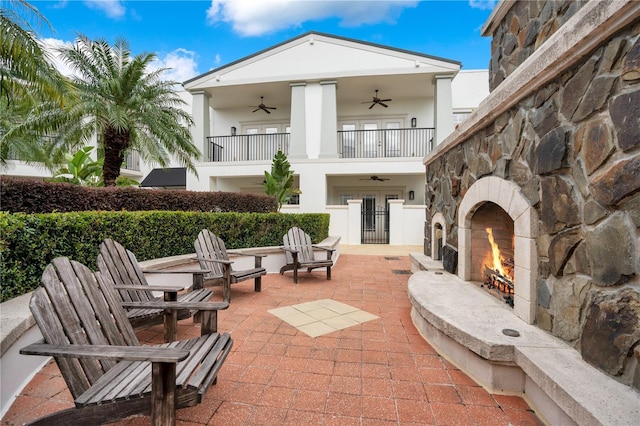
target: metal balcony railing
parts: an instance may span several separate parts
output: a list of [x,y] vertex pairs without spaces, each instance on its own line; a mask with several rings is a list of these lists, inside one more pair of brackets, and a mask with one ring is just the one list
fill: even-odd
[[273,133],[271,134],[261,134],[226,136],[220,136],[208,137],[208,161],[219,162],[230,162],[266,160],[271,161],[278,151],[282,151],[287,156],[289,152],[289,133]]
[[341,158],[378,158],[401,157],[424,157],[433,147],[434,128],[406,128],[400,129],[358,130],[338,131],[338,153]]
[[[433,147],[434,128],[407,128],[399,129],[337,131],[337,150],[340,158],[377,158],[400,157],[424,157]],[[262,134],[208,137],[208,161],[219,162],[233,162],[271,160],[280,149],[285,155],[289,155],[290,133],[274,133],[272,134]]]

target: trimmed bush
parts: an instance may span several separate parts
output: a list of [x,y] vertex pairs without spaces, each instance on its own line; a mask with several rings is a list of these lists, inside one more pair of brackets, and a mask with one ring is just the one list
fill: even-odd
[[130,187],[91,187],[55,182],[48,182],[26,179],[13,179],[3,177],[0,181],[0,190],[1,210],[14,213],[45,213],[99,210],[112,211],[153,211],[157,210],[168,211],[229,212],[246,212],[265,213],[278,211],[275,198],[264,195],[230,192],[203,192],[180,190],[153,190]]
[[330,214],[238,213],[215,213],[162,211],[118,212],[90,211],[70,213],[29,214],[0,212],[0,224],[2,231],[0,238],[0,256],[1,302],[34,290],[40,285],[40,279],[46,265],[57,256],[66,256],[85,264],[94,270],[100,243],[107,237],[114,239],[133,252],[139,261],[176,255],[194,253],[193,242],[202,229],[207,228],[221,237],[229,249],[251,247],[282,246],[282,237],[290,227],[297,226],[305,230],[316,244],[328,236]]

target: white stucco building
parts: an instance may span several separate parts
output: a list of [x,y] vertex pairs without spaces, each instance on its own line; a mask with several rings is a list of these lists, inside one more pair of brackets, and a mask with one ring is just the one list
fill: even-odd
[[[204,154],[204,159],[197,167],[199,177],[187,175],[187,189],[201,191],[238,191],[263,193],[261,183],[275,153],[280,149],[288,156],[300,193],[297,203],[284,207],[285,212],[326,212],[331,214],[330,234],[342,236],[342,243],[385,242],[393,244],[422,244],[422,229],[424,222],[424,170],[422,159],[430,150],[453,131],[455,123],[471,112],[488,93],[487,70],[469,72],[457,82],[461,66],[457,61],[315,32],[310,32],[186,81],[183,86],[192,96],[194,127],[192,133],[194,141]],[[375,207],[392,212],[388,218],[374,215]]]

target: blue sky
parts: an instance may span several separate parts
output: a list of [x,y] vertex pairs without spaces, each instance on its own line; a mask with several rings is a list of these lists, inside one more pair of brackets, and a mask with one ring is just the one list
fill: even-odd
[[166,77],[181,82],[309,31],[317,31],[461,61],[464,69],[487,69],[490,56],[490,38],[480,36],[481,29],[496,4],[496,0],[450,0],[446,1],[360,0],[336,1],[314,0],[229,0],[183,1],[145,0],[140,1],[104,0],[31,1],[52,25],[53,32],[44,26],[36,28],[39,38],[54,46],[72,42],[79,32],[92,39],[103,38],[112,43],[120,36],[128,41],[134,54],[145,52],[154,53],[158,56],[157,66],[171,68]]

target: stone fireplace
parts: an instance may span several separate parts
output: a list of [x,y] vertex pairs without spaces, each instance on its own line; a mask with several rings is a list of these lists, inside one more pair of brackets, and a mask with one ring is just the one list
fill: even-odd
[[461,202],[459,210],[458,233],[458,277],[466,281],[484,281],[486,259],[491,250],[486,228],[490,227],[494,229],[494,240],[501,248],[503,258],[513,260],[512,280],[514,284],[513,305],[515,315],[532,325],[535,318],[535,284],[537,277],[538,262],[536,244],[537,214],[524,197],[515,183],[495,176],[488,176],[477,181],[469,188]]
[[[442,267],[466,283],[483,282],[487,222],[498,229],[498,244],[507,260],[513,250],[513,315],[561,339],[581,354],[581,358],[621,382],[640,389],[640,181],[640,3],[629,0],[617,2],[502,1],[483,31],[493,37],[489,96],[458,128],[426,157],[426,198],[425,255],[442,262]],[[508,243],[511,221],[513,225],[512,244]]]

